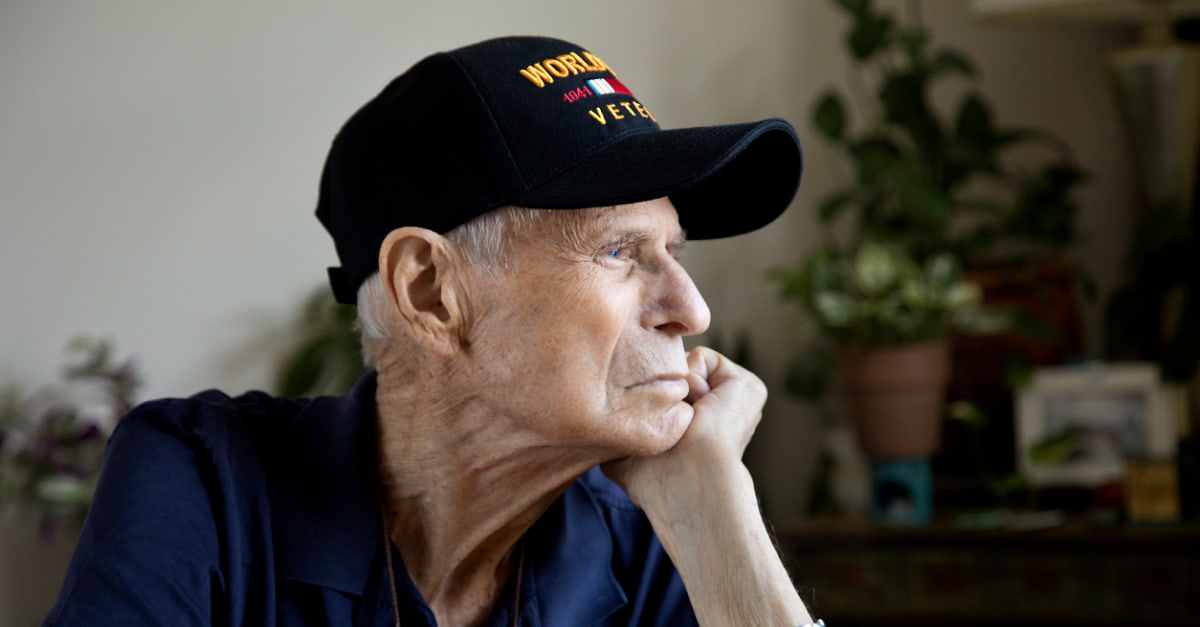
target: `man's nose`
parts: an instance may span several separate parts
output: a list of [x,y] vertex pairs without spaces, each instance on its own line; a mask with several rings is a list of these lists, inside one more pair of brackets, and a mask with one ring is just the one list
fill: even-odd
[[702,334],[708,327],[711,320],[711,313],[704,299],[688,273],[679,262],[672,258],[663,268],[657,296],[657,307],[653,307],[649,326],[676,335],[684,336]]

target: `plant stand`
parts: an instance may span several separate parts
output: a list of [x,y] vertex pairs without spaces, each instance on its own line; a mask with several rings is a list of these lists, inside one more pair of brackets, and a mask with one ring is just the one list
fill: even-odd
[[901,460],[872,460],[870,475],[870,516],[873,521],[884,525],[905,526],[925,525],[931,521],[933,510],[933,491],[931,465],[928,458]]

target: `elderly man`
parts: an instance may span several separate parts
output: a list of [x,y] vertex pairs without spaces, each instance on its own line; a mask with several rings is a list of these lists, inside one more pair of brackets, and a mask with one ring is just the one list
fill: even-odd
[[337,299],[357,304],[366,358],[375,368],[346,396],[293,402],[254,392],[233,398],[217,392],[145,404],[124,418],[113,438],[92,510],[49,625],[82,625],[803,625],[811,622],[765,530],[741,455],[759,419],[766,389],[752,374],[708,348],[685,352],[682,338],[705,331],[710,312],[676,257],[686,239],[729,236],[761,227],[787,208],[799,181],[801,158],[794,130],[783,121],[666,131],[598,56],[566,41],[520,36],[493,40],[427,58],[391,83],[348,121],[333,143],[324,172],[317,214],[334,239],[341,265],[329,271]]

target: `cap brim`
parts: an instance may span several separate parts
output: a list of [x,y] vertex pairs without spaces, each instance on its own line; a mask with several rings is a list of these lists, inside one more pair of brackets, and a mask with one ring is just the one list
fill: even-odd
[[568,209],[632,203],[669,196],[678,211],[681,225],[687,230],[689,239],[711,239],[742,234],[765,226],[785,211],[796,194],[802,173],[802,152],[794,128],[784,120],[772,119],[748,124],[676,129],[637,134],[621,139],[522,195],[513,203],[533,208]]

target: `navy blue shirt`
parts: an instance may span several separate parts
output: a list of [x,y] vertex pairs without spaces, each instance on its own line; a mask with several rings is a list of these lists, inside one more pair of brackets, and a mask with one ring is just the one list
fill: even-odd
[[[375,376],[369,373],[345,396],[294,402],[255,392],[233,398],[212,390],[187,399],[162,400],[140,405],[120,422],[110,442],[94,501],[56,604],[45,625],[184,625],[393,626],[394,619],[378,505],[375,442]],[[521,626],[696,624],[684,587],[642,512],[596,468],[576,481],[526,534],[519,614]],[[388,542],[395,564],[401,619],[405,627],[436,624],[432,613],[405,571],[401,554]],[[510,624],[515,582],[510,582],[488,623],[498,627]]]

